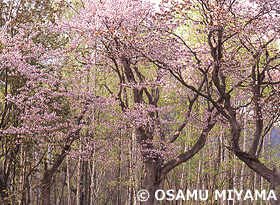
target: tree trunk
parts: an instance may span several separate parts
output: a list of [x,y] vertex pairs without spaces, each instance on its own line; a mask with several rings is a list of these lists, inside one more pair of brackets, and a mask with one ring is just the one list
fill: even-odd
[[160,175],[161,174],[159,170],[160,166],[160,161],[149,158],[145,160],[145,172],[142,186],[144,190],[148,191],[149,195],[149,196],[148,200],[143,202],[142,204],[145,205],[154,205],[158,204],[157,200],[155,198],[155,194],[156,190],[161,189],[163,188],[163,184],[164,180],[158,180],[161,178]]
[[51,188],[52,174],[48,171],[46,171],[43,178],[42,182],[41,193],[42,205],[50,205],[51,203],[51,199],[50,201],[51,195]]
[[[77,169],[77,173],[76,188],[76,205],[80,205],[80,194],[81,196],[80,191],[81,175],[81,160],[79,155]],[[81,143],[80,145],[80,151],[81,149]]]
[[271,199],[270,201],[272,205],[279,205],[280,197],[280,176],[278,172],[276,175],[277,176],[272,177],[271,181],[270,182],[270,190],[274,190],[276,195],[277,200],[275,200]]
[[90,195],[90,205],[94,205],[95,199],[95,180],[96,182],[95,175],[95,158],[94,160],[95,155],[95,149],[93,155],[92,159],[94,159],[92,160],[91,171],[91,179],[90,192],[91,190]]
[[[250,158],[250,154],[248,157],[248,154],[242,153],[239,151],[235,151],[236,156],[245,163],[248,167],[267,180],[270,184],[270,190],[274,190],[277,198],[278,199],[280,200],[280,174],[278,170],[274,166],[273,170],[268,169],[266,166],[257,159],[254,159]],[[270,199],[272,205],[279,205],[279,200],[277,203],[277,200]]]
[[67,204],[69,205],[73,204],[71,202],[71,196],[70,181],[70,161],[68,155],[66,160],[67,166]]

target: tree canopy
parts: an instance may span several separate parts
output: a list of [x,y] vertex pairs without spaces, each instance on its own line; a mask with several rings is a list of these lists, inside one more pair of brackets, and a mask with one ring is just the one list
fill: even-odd
[[[1,1],[0,60],[1,117],[0,132],[1,153],[0,160],[0,189],[1,199],[4,204],[104,204],[108,203],[127,204],[140,203],[137,193],[141,188],[147,190],[151,196],[143,204],[158,204],[154,194],[160,189],[193,189],[210,190],[211,194],[217,189],[243,190],[253,183],[253,189],[273,190],[280,198],[279,149],[272,135],[278,133],[279,125],[280,64],[279,41],[280,3],[276,0],[254,0],[245,2],[240,0],[202,0],[162,1],[157,7],[148,1],[122,0],[43,1],[30,0],[26,1]],[[220,203],[213,196],[208,199],[209,204]],[[278,204],[273,197],[270,203]]]

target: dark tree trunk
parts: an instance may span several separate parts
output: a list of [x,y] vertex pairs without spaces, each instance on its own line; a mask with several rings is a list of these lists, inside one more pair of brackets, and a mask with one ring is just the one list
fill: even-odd
[[277,200],[272,200],[271,198],[270,202],[273,204],[271,205],[278,205],[280,204],[279,200],[280,202],[280,176],[278,175],[276,176],[274,176],[271,181],[270,184],[270,190],[274,190],[277,198]]
[[[144,160],[145,166],[145,172],[143,180],[142,187],[144,190],[148,191],[149,195],[149,199],[141,204],[148,205],[155,205],[159,203],[155,198],[155,192],[159,189],[163,189],[164,181],[167,174],[173,169],[179,165],[185,162],[191,158],[201,150],[205,145],[208,134],[214,126],[216,122],[213,122],[209,116],[207,126],[203,129],[197,141],[192,148],[176,157],[179,159],[172,159],[165,163],[163,159],[159,156],[154,158],[148,158],[143,152],[142,155],[144,156],[145,162]],[[151,145],[147,145],[148,148]]]
[[161,189],[163,189],[163,185],[164,179],[161,179],[161,175],[160,170],[161,164],[160,160],[148,159],[147,159],[145,163],[145,172],[142,186],[144,190],[148,191],[149,195],[149,199],[141,204],[148,205],[154,205],[158,204],[156,199],[155,198],[155,194],[156,190]]
[[276,167],[272,170],[271,170],[268,168],[262,163],[257,159],[250,158],[252,157],[246,153],[243,153],[236,151],[236,156],[245,163],[248,167],[267,180],[270,184],[270,190],[274,190],[277,200],[270,199],[270,201],[272,204],[273,205],[278,205],[280,204],[279,199],[280,201],[280,176],[279,172],[276,168]]
[[50,205],[51,203],[51,188],[52,174],[48,171],[45,172],[42,182],[41,191],[41,193],[42,205]]
[[[149,205],[159,204],[155,198],[155,191],[163,188],[164,179],[169,172],[170,171],[179,165],[185,162],[191,158],[196,154],[204,147],[208,134],[214,126],[216,122],[215,117],[217,117],[218,113],[213,113],[214,108],[208,107],[208,111],[214,115],[214,117],[210,115],[205,126],[193,147],[185,152],[178,155],[176,159],[174,158],[165,163],[163,157],[153,151],[156,149],[151,142],[154,138],[154,131],[156,127],[152,127],[142,126],[136,129],[136,134],[138,143],[140,146],[142,157],[144,158],[145,172],[142,183],[142,188],[149,192],[149,198],[146,202],[142,201],[142,204]],[[123,73],[125,74],[127,82],[139,83],[143,83],[145,79],[143,74],[135,67],[131,67],[130,59],[122,55],[121,60],[123,68]],[[139,89],[135,87],[133,90],[134,105],[143,103],[144,95],[148,100],[148,104],[157,107],[157,103],[159,99],[159,91],[153,92],[153,88],[151,92],[146,88]],[[188,123],[188,120],[191,115],[193,105],[198,99],[199,95],[196,93],[193,98],[189,100],[188,110],[186,114],[185,120],[179,127],[169,142],[166,141],[164,130],[160,131],[160,135],[162,141],[171,144],[177,140],[181,132]],[[206,81],[206,76],[201,80],[198,91],[201,91]],[[158,112],[150,112],[148,116],[153,119],[158,118]],[[124,79],[119,73],[120,84],[125,83]],[[121,99],[121,93],[122,89],[121,87],[118,95],[121,102],[126,102]],[[120,103],[123,110],[128,108],[124,103]],[[116,60],[114,60],[117,72],[120,73]],[[156,123],[158,127],[162,126],[157,119]],[[169,69],[168,69],[172,75],[176,75]],[[137,82],[136,78],[137,76],[140,82]],[[160,151],[164,151],[163,147]],[[148,156],[153,156],[152,158]]]

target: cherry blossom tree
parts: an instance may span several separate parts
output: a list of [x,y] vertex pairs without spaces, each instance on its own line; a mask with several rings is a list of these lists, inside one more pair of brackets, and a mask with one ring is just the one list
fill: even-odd
[[[18,28],[16,35],[12,36],[9,31],[10,28],[8,23],[1,31],[1,69],[6,71],[6,79],[10,81],[13,86],[13,79],[19,79],[20,83],[15,87],[5,88],[14,90],[5,96],[5,103],[8,108],[8,113],[3,117],[15,116],[15,120],[8,123],[1,127],[1,139],[6,139],[13,138],[18,149],[29,149],[33,146],[35,164],[28,167],[27,175],[22,183],[27,185],[30,176],[40,167],[41,175],[41,196],[42,204],[51,204],[50,199],[52,182],[55,174],[69,152],[74,141],[83,135],[89,129],[93,129],[92,125],[94,121],[91,116],[96,110],[106,113],[105,109],[116,102],[108,98],[95,96],[92,89],[88,89],[89,84],[84,84],[84,80],[88,74],[86,70],[76,68],[72,70],[71,57],[67,49],[61,48],[54,49],[50,46],[44,47],[39,41],[52,35],[56,36],[57,40],[64,44],[66,39],[58,35],[54,30],[49,29],[55,27],[50,22],[40,27],[26,26],[26,29]],[[1,181],[1,196],[4,201],[8,203],[9,197],[7,187],[12,179],[7,177],[6,181]],[[5,170],[8,176],[10,170]]]
[[[64,8],[62,7],[54,9],[52,1],[45,1],[38,4],[38,2],[33,0],[21,1],[8,1],[1,1],[0,6],[0,16],[1,38],[0,44],[1,66],[1,81],[0,85],[1,89],[1,118],[0,129],[5,130],[9,125],[17,126],[19,123],[18,113],[15,112],[15,105],[9,102],[4,98],[18,94],[18,89],[26,83],[27,81],[8,67],[12,64],[6,61],[6,57],[16,60],[18,56],[18,52],[25,52],[25,56],[29,51],[24,51],[24,46],[21,41],[14,49],[10,47],[8,52],[6,49],[8,45],[5,45],[3,41],[9,37],[15,37],[13,44],[20,36],[15,36],[19,31],[19,27],[26,29],[26,24],[38,24],[39,22],[54,21],[54,13],[60,14],[58,12]],[[11,198],[15,198],[21,196],[21,193],[24,188],[22,184],[18,186],[12,186],[18,178],[17,173],[22,173],[19,177],[19,181],[22,181],[24,177],[21,176],[25,174],[23,170],[22,165],[26,159],[23,160],[23,156],[26,152],[26,147],[22,148],[15,135],[1,135],[0,139],[1,147],[1,155],[0,159],[1,163],[0,168],[1,177],[0,184],[0,192],[2,199],[6,198],[8,202]],[[13,191],[19,194],[11,194]],[[31,63],[30,58],[27,62]]]
[[[110,82],[104,82],[103,86],[111,96],[117,100],[121,109],[119,115],[120,123],[126,126],[135,133],[145,168],[142,184],[143,188],[149,191],[150,197],[146,204],[155,204],[154,194],[156,190],[163,187],[163,182],[169,171],[191,158],[204,147],[207,136],[215,124],[218,113],[214,111],[214,106],[207,105],[207,99],[200,98],[199,94],[191,90],[176,95],[186,103],[167,107],[162,96],[167,100],[172,85],[175,90],[179,84],[170,79],[170,75],[162,65],[158,63],[158,59],[168,59],[168,65],[175,65],[179,62],[185,63],[182,55],[185,50],[169,35],[163,35],[161,30],[164,23],[158,20],[153,7],[147,2],[123,0],[110,0],[100,1],[88,0],[71,20],[63,20],[58,24],[67,32],[73,32],[71,48],[77,52],[76,60],[84,65],[90,67],[99,66],[103,71],[110,70],[109,76]],[[203,107],[200,112],[204,117],[196,121],[198,129],[197,140],[190,149],[182,152],[176,143],[182,131],[189,123],[194,122],[196,117],[192,107]],[[203,88],[206,82],[206,76],[201,78],[194,79],[198,85],[199,92]],[[166,118],[176,111],[174,118],[178,117],[182,120],[170,120]],[[173,32],[179,25],[172,23]],[[165,126],[172,126],[168,131]]]
[[[266,135],[271,131],[272,126],[279,122],[279,50],[278,46],[279,32],[279,3],[275,0],[242,1],[232,0],[162,1],[158,9],[147,1],[131,0],[85,0],[76,9],[69,3],[74,13],[64,18],[57,18],[55,24],[48,22],[37,27],[25,24],[15,27],[8,23],[0,30],[0,69],[4,77],[0,79],[7,85],[4,89],[0,141],[14,141],[15,153],[22,149],[28,150],[32,147],[35,151],[29,156],[32,163],[26,167],[27,171],[21,180],[23,185],[29,185],[28,181],[35,171],[41,171],[39,175],[42,204],[51,204],[51,188],[57,172],[68,154],[74,159],[90,160],[94,153],[100,161],[107,161],[117,149],[118,157],[128,149],[131,144],[137,141],[138,149],[128,151],[140,156],[144,167],[141,187],[150,193],[150,199],[143,204],[157,204],[154,194],[157,189],[163,188],[168,173],[193,157],[205,146],[208,136],[215,131],[216,126],[224,128],[227,139],[222,140],[229,151],[233,153],[251,169],[268,181],[271,189],[279,190],[280,179],[279,172],[273,163],[260,160]],[[7,190],[14,179],[8,173],[11,167],[5,166],[4,178],[0,180],[0,191],[2,199],[8,201],[9,195]],[[181,149],[180,142],[189,140],[188,136],[195,140],[188,149]],[[244,150],[242,144],[245,137],[251,146]],[[249,136],[245,125],[249,125],[253,132]],[[194,133],[186,135],[186,131],[191,127]],[[77,203],[79,203],[79,186],[77,186]],[[11,157],[12,163],[16,164],[16,157]],[[53,45],[51,39],[55,39],[57,47]]]
[[[275,1],[251,1],[247,3],[240,1],[203,1],[165,1],[160,5],[161,10],[157,12],[138,1],[104,1],[100,2],[90,1],[74,20],[68,25],[79,32],[85,38],[90,49],[94,50],[105,67],[109,66],[118,76],[120,86],[117,92],[108,87],[108,91],[119,100],[125,115],[137,120],[137,125],[134,119],[135,130],[146,170],[142,186],[148,190],[152,196],[170,170],[189,159],[203,147],[208,134],[215,124],[217,119],[230,131],[230,141],[224,145],[249,167],[268,181],[274,190],[279,184],[279,173],[276,168],[259,161],[265,136],[279,119],[279,102],[277,96],[279,92],[279,51],[277,41],[279,37],[279,3]],[[172,138],[168,140],[162,128],[158,109],[160,96],[160,87],[163,87],[166,70],[186,89],[180,96],[186,95],[189,100],[184,106],[188,107],[185,120],[174,134]],[[204,117],[205,126],[199,127],[201,134],[193,148],[168,161],[161,157],[152,141],[156,139],[156,129],[157,127],[161,141],[160,152],[164,151],[163,144],[169,141],[169,145],[176,141],[188,121],[194,119],[192,109],[193,105],[199,102],[201,96],[208,104],[204,113],[195,113]],[[241,138],[249,136],[243,136],[245,119],[250,122],[254,129],[251,140],[251,147],[246,150],[241,149]],[[132,108],[126,105],[127,87],[133,90],[133,104]],[[154,71],[153,80],[148,80],[149,75],[143,75],[145,68]],[[140,112],[144,107],[149,109],[144,115]],[[153,203],[153,196],[148,203]],[[120,3],[127,6],[119,7]]]
[[[187,89],[208,100],[220,115],[222,121],[229,130],[230,140],[225,146],[231,151],[251,169],[267,180],[270,184],[270,188],[276,190],[279,198],[280,175],[273,162],[269,164],[260,161],[265,136],[271,131],[271,127],[279,122],[279,47],[278,43],[279,37],[279,10],[280,6],[278,1],[232,1],[228,0],[216,1],[198,0],[200,1],[171,1],[161,4],[162,9],[159,17],[165,25],[169,25],[176,22],[180,25],[174,31],[167,26],[161,25],[158,30],[164,36],[171,35],[176,45],[181,44],[184,50],[185,64],[179,62],[170,66],[166,58],[159,56],[154,56],[152,51],[149,55],[150,59],[167,70]],[[188,80],[190,75],[205,77],[205,81],[202,90],[197,82]],[[247,150],[242,150],[242,140],[245,136],[252,143]],[[254,128],[250,136],[245,135],[245,125],[247,121]],[[277,204],[276,200],[271,203]]]

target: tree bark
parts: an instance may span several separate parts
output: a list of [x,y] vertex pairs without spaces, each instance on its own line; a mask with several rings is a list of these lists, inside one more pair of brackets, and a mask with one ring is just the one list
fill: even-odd
[[144,205],[154,205],[158,204],[156,199],[155,198],[155,194],[156,190],[164,188],[163,187],[163,185],[164,179],[160,179],[161,173],[160,169],[161,165],[160,161],[152,159],[147,159],[145,163],[145,172],[142,185],[145,190],[148,191],[149,195],[149,199],[145,202],[141,203]]
[[52,179],[52,175],[48,169],[44,174],[43,181],[42,179],[41,193],[42,205],[50,205],[51,203],[51,187]]
[[70,181],[70,164],[69,160],[70,162],[68,155],[66,160],[67,166],[67,204],[69,205],[73,204],[71,202],[71,196]]
[[[156,199],[155,198],[155,194],[156,190],[164,188],[163,187],[164,181],[167,174],[173,169],[179,165],[185,162],[191,158],[203,148],[206,142],[207,137],[209,133],[214,126],[215,125],[215,121],[214,119],[213,121],[211,116],[208,117],[208,122],[207,126],[203,129],[197,141],[193,146],[192,148],[187,151],[184,152],[177,157],[179,159],[173,159],[165,163],[164,162],[162,158],[160,156],[156,158],[150,158],[146,157],[144,153],[141,154],[145,157],[144,165],[145,163],[145,172],[142,185],[143,189],[145,189],[149,194],[149,199],[145,202],[142,203],[145,205],[153,205],[158,203]],[[146,146],[149,147],[149,145]]]

